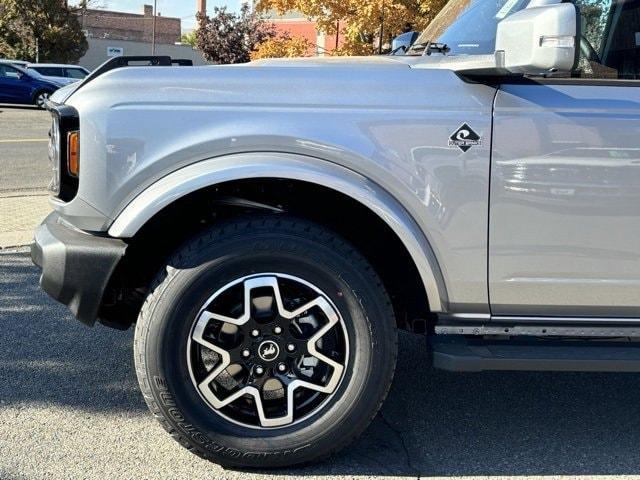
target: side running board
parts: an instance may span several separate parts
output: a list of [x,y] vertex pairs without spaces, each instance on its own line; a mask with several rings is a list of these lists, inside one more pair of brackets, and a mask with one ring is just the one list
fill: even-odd
[[535,371],[623,372],[640,372],[640,342],[620,341],[575,341],[571,340],[485,341],[478,339],[468,339],[458,336],[439,336],[431,337],[434,367],[445,370],[474,372],[500,370]]

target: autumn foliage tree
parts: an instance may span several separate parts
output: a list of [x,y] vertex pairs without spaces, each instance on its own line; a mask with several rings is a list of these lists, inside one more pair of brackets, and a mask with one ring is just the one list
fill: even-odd
[[288,34],[284,33],[260,43],[250,55],[252,60],[267,58],[303,57],[308,56],[314,47],[307,39],[300,37],[292,37]]
[[447,1],[445,0],[258,0],[257,9],[262,12],[274,10],[280,13],[296,10],[316,22],[317,28],[328,35],[334,35],[338,30],[344,39],[344,44],[337,53],[352,55],[368,55],[376,52],[381,30],[383,42],[387,42],[398,34],[411,30],[422,30],[435,16]]
[[69,8],[59,0],[0,0],[0,57],[17,58],[25,60],[45,62],[73,63],[83,56],[88,48],[88,44],[76,14],[76,9]]
[[197,47],[208,61],[219,64],[225,64],[242,63],[250,61],[250,54],[258,45],[274,37],[276,33],[273,25],[265,22],[256,14],[252,12],[248,4],[244,2],[238,14],[227,11],[226,7],[214,7],[214,12],[212,16],[203,15],[199,13],[197,16],[198,26],[196,33]]

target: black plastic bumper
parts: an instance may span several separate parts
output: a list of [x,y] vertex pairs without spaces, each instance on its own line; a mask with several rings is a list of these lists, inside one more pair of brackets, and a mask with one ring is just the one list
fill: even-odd
[[104,291],[116,266],[126,250],[126,243],[118,239],[95,236],[68,227],[61,223],[57,214],[52,212],[36,230],[34,242],[31,247],[31,256],[34,263],[42,268],[40,283],[42,289],[54,299],[67,306],[80,321],[88,325],[93,325],[97,318]]

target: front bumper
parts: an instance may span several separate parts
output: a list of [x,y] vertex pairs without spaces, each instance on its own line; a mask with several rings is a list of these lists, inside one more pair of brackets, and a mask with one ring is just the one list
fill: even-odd
[[121,240],[96,236],[74,229],[63,224],[58,214],[54,212],[48,216],[38,228],[31,249],[31,256],[34,263],[43,269],[39,284],[43,290],[57,301],[67,306],[80,321],[88,325],[93,325],[97,318],[104,291],[115,268],[125,252],[127,244]]

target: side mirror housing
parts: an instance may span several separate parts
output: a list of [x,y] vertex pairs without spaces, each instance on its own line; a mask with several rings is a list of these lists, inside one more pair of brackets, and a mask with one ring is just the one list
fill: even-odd
[[391,55],[401,55],[405,53],[414,42],[415,42],[419,35],[419,32],[411,31],[402,34],[396,37],[392,41]]
[[559,72],[571,72],[577,62],[579,50],[579,16],[576,6],[571,3],[545,4],[541,1],[507,17],[498,23],[497,29],[495,59],[497,68],[513,73],[538,75]]

